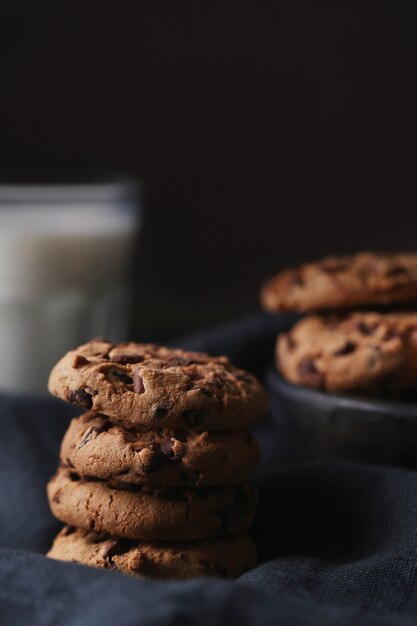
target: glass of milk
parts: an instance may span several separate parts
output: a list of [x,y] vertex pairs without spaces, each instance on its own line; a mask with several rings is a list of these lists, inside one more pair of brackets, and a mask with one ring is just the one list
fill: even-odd
[[141,223],[138,185],[132,182],[91,185],[0,185],[0,346],[2,361],[0,372],[0,390],[27,391],[45,391],[49,372],[53,364],[68,350],[93,337],[102,336],[114,341],[126,339],[128,316],[128,271],[134,245]]

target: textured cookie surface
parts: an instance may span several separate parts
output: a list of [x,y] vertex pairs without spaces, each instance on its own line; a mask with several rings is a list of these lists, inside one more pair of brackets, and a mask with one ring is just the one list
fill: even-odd
[[309,316],[298,322],[292,330],[279,336],[276,348],[277,366],[286,379],[294,383],[317,389],[332,391],[356,391],[365,390],[377,395],[399,389],[411,388],[417,385],[417,313],[395,313],[390,314],[357,312],[342,317],[334,316]]
[[417,254],[380,254],[364,252],[352,256],[336,257],[327,257],[320,261],[303,265],[295,269],[288,269],[278,274],[265,285],[261,293],[261,300],[264,308],[272,312],[287,311],[311,312],[358,307],[368,307],[412,303],[417,302]]
[[210,486],[241,483],[249,477],[256,467],[259,457],[259,448],[253,436],[248,431],[232,431],[224,433],[215,433],[191,431],[178,431],[166,429],[141,433],[113,423],[105,417],[90,411],[79,418],[73,419],[62,443],[61,450],[61,460],[63,464],[73,468],[79,475],[96,477],[107,480],[115,478],[125,483],[155,485]]
[[147,430],[165,428],[227,431],[243,429],[261,420],[265,415],[267,408],[266,393],[258,381],[251,374],[233,367],[227,357],[216,357],[146,344],[128,343],[114,345],[103,340],[93,340],[64,356],[52,370],[49,381],[49,389],[51,393],[73,404],[97,411],[127,424],[132,424]]
[[110,535],[145,540],[185,541],[237,533],[245,530],[252,524],[257,502],[256,491],[250,483],[235,486],[198,488],[131,486],[122,489],[120,484],[84,479],[62,467],[48,484],[48,496],[52,513],[61,521],[69,525],[86,529],[106,532]]
[[89,566],[116,570],[133,576],[168,579],[181,579],[202,576],[220,576],[233,579],[256,565],[256,549],[253,542],[246,533],[224,538],[185,543],[172,543],[162,542],[158,543],[140,542],[126,539],[112,538],[105,534],[69,527],[65,527],[56,538],[47,556],[55,559],[76,562]]

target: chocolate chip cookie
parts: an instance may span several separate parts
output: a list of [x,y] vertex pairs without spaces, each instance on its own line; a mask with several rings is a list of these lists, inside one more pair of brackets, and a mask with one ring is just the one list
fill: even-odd
[[233,579],[256,565],[256,549],[253,542],[246,533],[224,538],[185,543],[170,543],[164,542],[150,543],[110,537],[102,533],[65,527],[56,538],[47,556],[55,559],[76,562],[89,566],[114,570],[130,575],[143,578],[180,579],[201,576],[219,576]]
[[65,468],[60,468],[48,485],[48,496],[51,509],[54,516],[64,523],[89,530],[104,531],[111,535],[133,539],[178,541],[200,539],[242,532],[248,528],[253,520],[257,502],[255,488],[249,483],[234,486],[197,488],[192,489],[179,487],[154,487],[123,484],[111,481],[101,481],[87,477],[83,478]]
[[64,356],[52,370],[49,381],[49,389],[52,394],[73,404],[102,413],[128,425],[132,424],[146,430],[158,430],[162,428],[229,431],[244,429],[261,420],[265,415],[267,408],[267,394],[254,376],[233,366],[227,357],[211,357],[205,354],[187,352],[148,344],[124,343],[114,345],[104,340],[93,340]]
[[295,269],[288,269],[278,274],[267,283],[261,291],[261,300],[265,309],[272,312],[290,311],[311,312],[345,309],[359,307],[368,307],[417,303],[417,254],[406,253],[394,254],[380,254],[368,252],[363,252],[351,256],[335,257],[327,257],[320,261],[303,265]]
[[396,390],[411,388],[417,385],[417,313],[391,313],[357,312],[342,316],[309,316],[301,320],[288,332],[278,336],[276,350],[277,366],[286,379],[296,384],[318,389],[336,392],[344,391],[351,392],[363,390],[370,394],[378,395]]
[[224,433],[216,433],[163,429],[157,432],[151,431],[142,433],[113,423],[107,418],[93,412],[89,412],[80,417],[73,419],[67,432],[64,437],[61,448],[61,463],[74,469],[80,475],[91,476],[107,480],[116,479],[125,483],[162,486],[169,485],[184,486],[188,485],[205,486],[236,484],[247,480],[256,467],[259,457],[259,448],[253,436],[247,431],[232,431]]

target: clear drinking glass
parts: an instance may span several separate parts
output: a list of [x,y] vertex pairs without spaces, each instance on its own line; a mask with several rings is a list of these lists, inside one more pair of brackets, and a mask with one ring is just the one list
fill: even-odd
[[45,391],[48,374],[53,364],[68,350],[93,337],[102,336],[117,342],[126,338],[128,319],[128,270],[135,241],[141,224],[140,187],[134,182],[72,185],[40,185],[0,186],[0,339],[2,362],[0,369],[0,390]]

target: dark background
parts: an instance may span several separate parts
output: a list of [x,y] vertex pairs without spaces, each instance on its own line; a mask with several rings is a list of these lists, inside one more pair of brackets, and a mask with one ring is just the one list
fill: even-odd
[[0,4],[0,169],[17,171],[113,169],[127,171],[146,182],[146,223],[134,268],[136,291],[135,336],[159,338],[257,310],[259,282],[282,266],[330,253],[363,249],[415,249],[417,242],[417,65],[416,22],[411,3],[394,1],[348,2],[304,0],[285,2],[219,2],[111,0],[1,2]]

